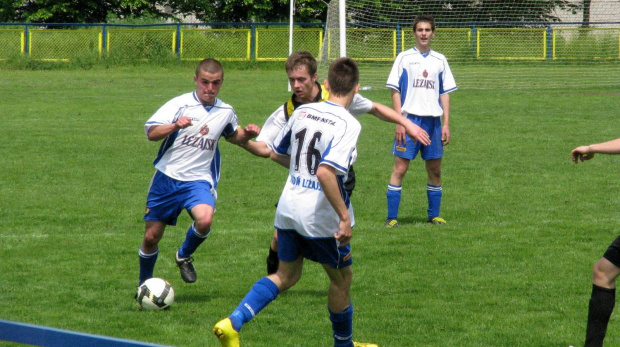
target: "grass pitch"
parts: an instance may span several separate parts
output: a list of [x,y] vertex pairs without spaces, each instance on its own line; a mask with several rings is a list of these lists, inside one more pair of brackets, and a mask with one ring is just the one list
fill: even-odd
[[[618,175],[619,156],[598,155],[590,162],[574,165],[569,158],[570,149],[580,145],[617,138],[620,119],[620,87],[584,88],[569,85],[557,89],[459,90],[451,94],[451,143],[446,149],[443,170],[444,197],[441,214],[449,223],[440,227],[424,224],[426,214],[425,175],[420,159],[413,161],[404,182],[399,229],[384,229],[386,189],[393,161],[390,150],[394,127],[367,115],[360,118],[363,128],[359,143],[358,183],[352,199],[357,221],[352,242],[354,257],[354,281],[352,289],[355,340],[390,346],[561,346],[583,344],[592,266],[620,230]],[[222,176],[212,234],[195,254],[198,282],[192,285],[183,284],[172,259],[182,240],[190,220],[184,213],[177,226],[166,229],[154,275],[168,279],[175,288],[176,303],[166,312],[142,312],[133,300],[138,274],[138,251],[144,228],[141,218],[158,144],[146,141],[142,125],[166,100],[193,89],[193,67],[133,67],[102,70],[0,71],[0,150],[0,318],[174,346],[218,346],[210,331],[214,323],[230,313],[257,279],[265,274],[264,260],[272,233],[274,207],[287,174],[283,168],[222,141]],[[319,266],[307,261],[301,282],[270,305],[242,330],[242,342],[247,346],[330,346],[332,341],[326,305],[327,278]],[[234,106],[242,123],[262,123],[288,96],[285,72],[278,70],[228,70],[220,98]],[[620,345],[620,322],[615,312],[608,328],[607,346]],[[373,90],[363,95],[389,105],[389,91]]]

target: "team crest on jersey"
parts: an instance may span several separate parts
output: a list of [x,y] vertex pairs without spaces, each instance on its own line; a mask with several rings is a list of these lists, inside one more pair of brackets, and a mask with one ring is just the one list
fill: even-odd
[[207,135],[209,133],[209,129],[208,125],[204,125],[200,130],[200,134],[203,136]]
[[397,146],[395,147],[396,151],[405,152],[406,150],[406,148],[401,146]]
[[426,78],[428,77],[428,73],[427,70],[424,70],[423,73],[423,77]]
[[297,117],[297,119],[301,120],[302,119],[306,117],[307,112],[305,111],[299,111]]

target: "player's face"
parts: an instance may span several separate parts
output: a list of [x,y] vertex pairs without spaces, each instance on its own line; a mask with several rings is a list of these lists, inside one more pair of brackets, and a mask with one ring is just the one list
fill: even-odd
[[316,83],[317,75],[311,76],[308,71],[307,67],[304,65],[299,65],[292,70],[288,72],[288,76],[290,85],[298,101],[303,103],[307,103],[311,102],[314,98],[314,90]]
[[416,40],[416,47],[418,50],[426,52],[430,49],[431,40],[434,35],[431,24],[427,22],[419,22],[416,26],[414,33]]
[[196,94],[198,98],[201,102],[203,104],[213,105],[218,94],[221,86],[223,82],[222,72],[221,71],[214,73],[209,72],[201,70],[199,75],[193,77],[196,85]]

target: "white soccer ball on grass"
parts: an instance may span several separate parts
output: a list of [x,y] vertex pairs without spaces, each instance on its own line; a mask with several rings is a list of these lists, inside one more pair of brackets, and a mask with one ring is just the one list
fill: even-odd
[[136,299],[142,308],[148,310],[160,310],[167,309],[174,303],[174,290],[170,283],[161,278],[150,278],[138,287]]

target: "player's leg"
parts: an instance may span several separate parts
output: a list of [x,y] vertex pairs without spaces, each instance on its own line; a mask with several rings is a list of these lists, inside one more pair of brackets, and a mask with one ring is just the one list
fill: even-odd
[[159,250],[158,247],[158,243],[163,236],[166,225],[165,223],[157,221],[145,221],[145,230],[143,242],[140,248],[139,253],[140,274],[139,275],[139,284],[141,284],[148,279],[153,277],[154,268],[158,255]]
[[268,275],[276,273],[278,269],[279,262],[278,253],[278,249],[277,230],[275,230],[271,241],[270,246],[269,252],[266,260],[267,266],[267,273]]
[[194,283],[196,280],[196,274],[195,269],[192,263],[193,261],[192,255],[196,250],[206,239],[210,233],[214,210],[213,206],[208,204],[197,204],[191,208],[190,213],[194,221],[187,230],[185,240],[177,252],[175,257],[175,261],[180,270],[182,279],[187,283]]
[[428,221],[434,224],[445,224],[445,220],[440,217],[440,208],[442,197],[441,172],[441,158],[436,159],[425,160],[425,165],[428,176],[426,190],[427,188],[428,210]]
[[262,278],[256,282],[237,307],[229,317],[220,321],[214,326],[213,332],[223,347],[238,347],[240,342],[239,333],[244,324],[251,320],[264,308],[278,296],[280,292],[284,291],[293,286],[301,277],[303,262],[303,257],[299,256],[298,259],[291,262],[281,261],[278,269],[276,273]]
[[385,227],[393,227],[398,226],[398,214],[401,198],[402,182],[409,167],[410,160],[400,157],[395,155],[393,169],[387,189],[386,195],[387,201],[387,217]]
[[330,280],[328,295],[328,309],[333,331],[334,347],[353,347],[352,334],[352,324],[353,306],[350,299],[350,289],[353,276],[351,266],[347,266],[343,268],[335,269],[326,264],[322,264]]
[[602,346],[611,314],[612,314],[615,304],[616,279],[620,273],[620,236],[609,246],[602,258],[593,266],[593,286],[589,306],[585,347]]

